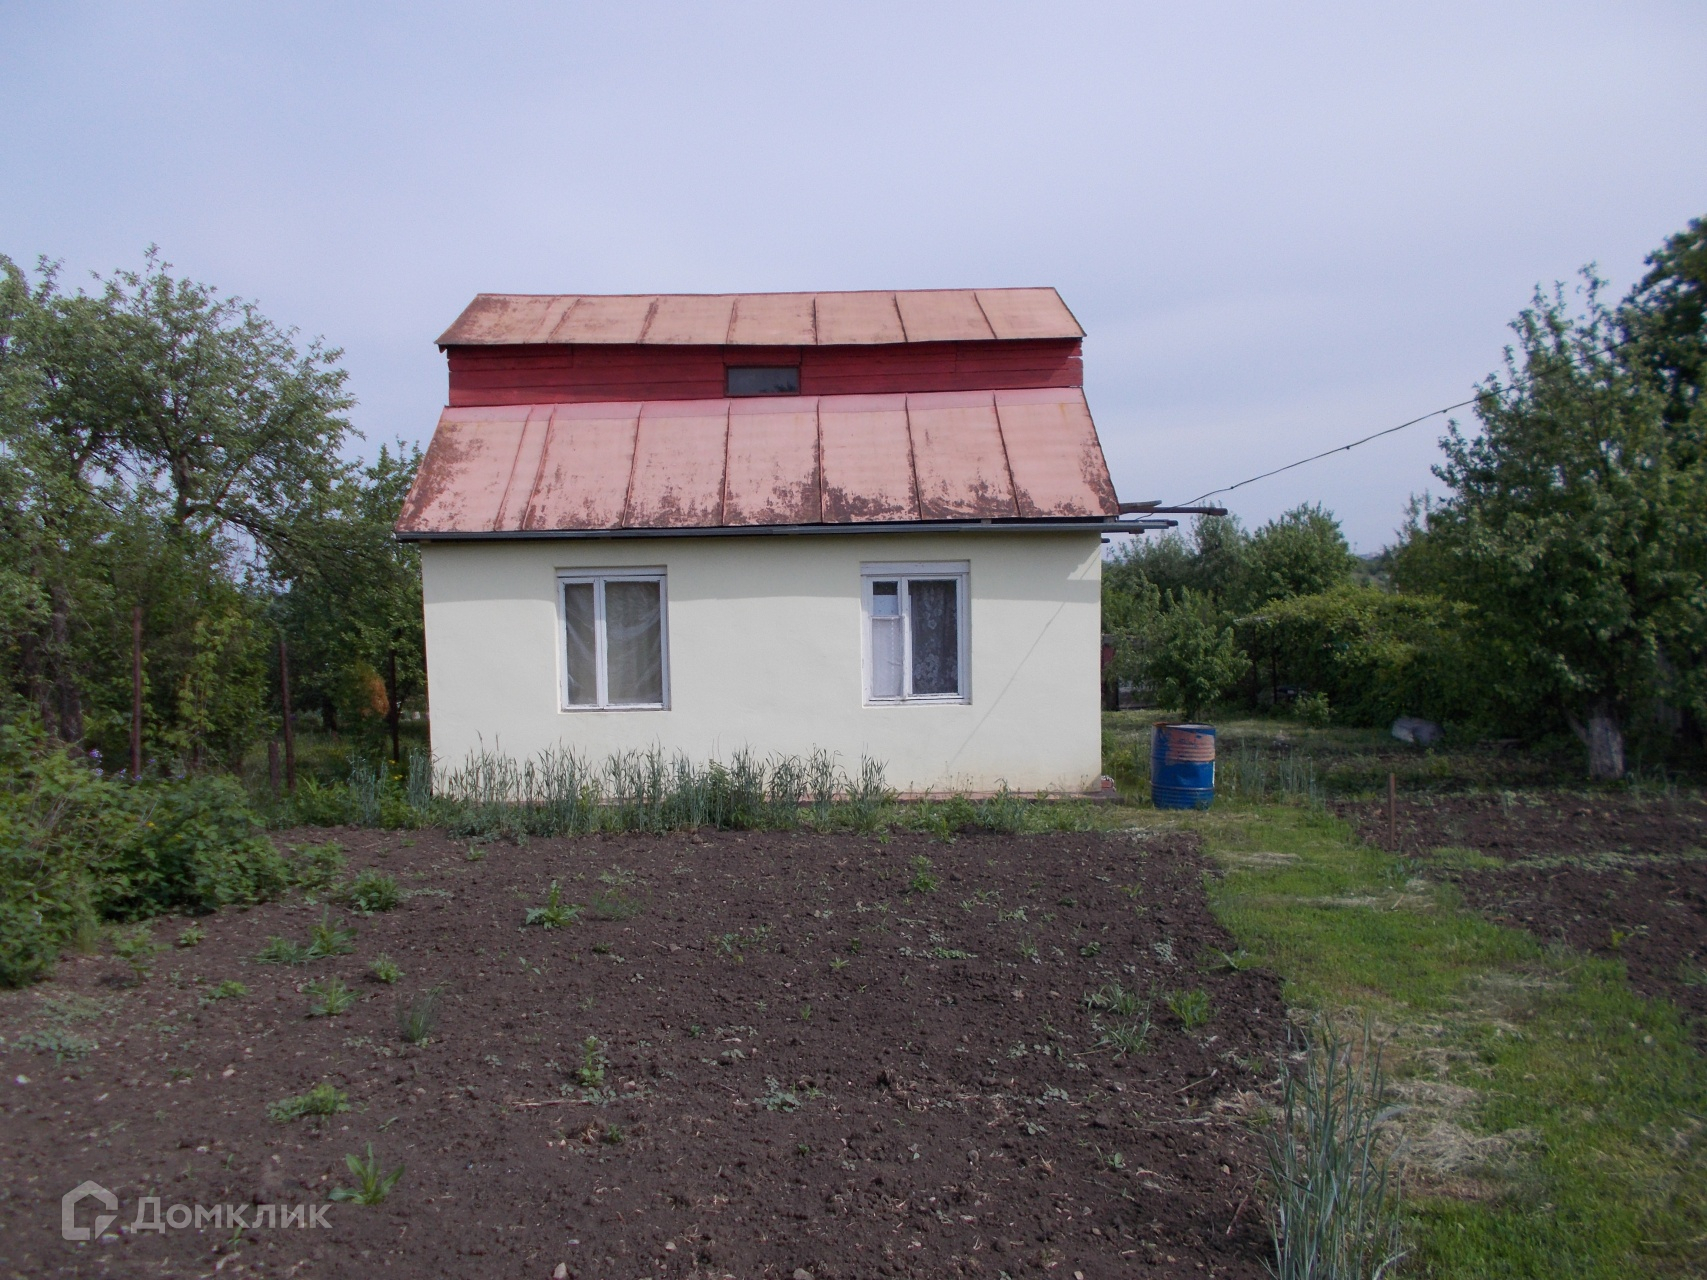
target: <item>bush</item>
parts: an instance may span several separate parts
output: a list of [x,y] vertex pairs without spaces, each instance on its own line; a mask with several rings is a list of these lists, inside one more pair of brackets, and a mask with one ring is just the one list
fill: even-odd
[[1402,714],[1420,715],[1441,721],[1467,718],[1489,702],[1492,692],[1475,676],[1476,658],[1465,641],[1465,608],[1432,596],[1396,594],[1368,586],[1345,586],[1323,593],[1274,602],[1238,622],[1239,637],[1270,685],[1297,687],[1322,700],[1318,706],[1300,698],[1298,712],[1309,721],[1312,711],[1324,722],[1329,704],[1335,720],[1354,725],[1379,726]]
[[92,918],[95,907],[89,863],[100,847],[124,831],[125,814],[110,807],[108,793],[119,791],[86,762],[74,760],[29,725],[0,725],[0,986],[21,986],[46,976],[78,922]]
[[173,910],[209,912],[230,904],[264,901],[282,892],[290,882],[286,865],[249,810],[241,786],[227,777],[200,776],[177,782],[136,788],[137,819],[129,834],[98,866],[103,914],[131,920]]

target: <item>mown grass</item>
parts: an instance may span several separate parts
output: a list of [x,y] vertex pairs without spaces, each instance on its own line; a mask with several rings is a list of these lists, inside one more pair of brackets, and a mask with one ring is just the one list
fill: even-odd
[[1308,805],[1222,806],[1205,814],[1169,815],[1127,810],[1131,822],[1196,829],[1225,871],[1210,887],[1213,908],[1244,950],[1285,977],[1288,1001],[1352,1018],[1370,1015],[1388,1036],[1400,1096],[1456,1098],[1446,1106],[1421,1102],[1401,1121],[1416,1155],[1407,1162],[1407,1275],[1435,1277],[1700,1275],[1707,1266],[1707,1068],[1676,1008],[1634,994],[1620,965],[1544,944],[1525,932],[1496,926],[1463,909],[1450,887],[1424,880],[1403,860],[1357,844],[1348,826]]

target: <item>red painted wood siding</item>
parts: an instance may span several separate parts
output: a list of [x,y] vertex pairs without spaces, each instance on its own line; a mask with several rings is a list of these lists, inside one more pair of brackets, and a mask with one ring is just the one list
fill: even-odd
[[722,398],[727,366],[799,365],[801,395],[832,395],[1082,386],[1082,361],[1080,340],[967,341],[870,346],[757,348],[753,347],[602,345],[522,345],[448,348],[451,407],[523,404]]

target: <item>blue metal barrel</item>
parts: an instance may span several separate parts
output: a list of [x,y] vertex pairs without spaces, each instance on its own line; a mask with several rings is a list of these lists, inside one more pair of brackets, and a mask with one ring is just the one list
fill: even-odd
[[1216,731],[1209,725],[1157,723],[1153,730],[1151,795],[1154,806],[1159,809],[1206,809],[1213,802]]

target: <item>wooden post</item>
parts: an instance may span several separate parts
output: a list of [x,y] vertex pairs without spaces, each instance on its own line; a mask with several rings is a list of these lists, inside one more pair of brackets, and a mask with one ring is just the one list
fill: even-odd
[[138,605],[133,607],[133,701],[130,746],[130,772],[133,780],[140,780],[142,771],[143,685],[142,645],[142,607]]
[[1389,843],[1391,850],[1398,851],[1396,810],[1396,775],[1390,771],[1389,778],[1388,797]]
[[293,796],[296,789],[296,778],[293,723],[290,690],[287,642],[281,638],[279,649],[280,662],[281,698],[285,755],[285,779],[287,791]]

